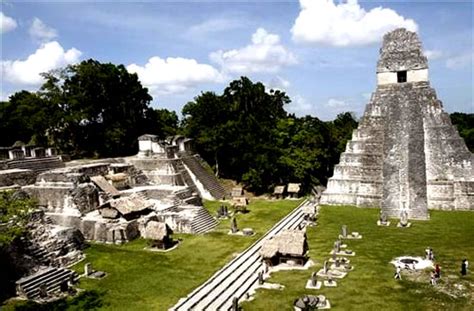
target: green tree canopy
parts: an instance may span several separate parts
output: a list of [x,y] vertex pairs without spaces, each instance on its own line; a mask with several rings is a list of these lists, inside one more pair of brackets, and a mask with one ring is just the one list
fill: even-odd
[[337,162],[339,154],[357,123],[351,113],[342,114],[333,122],[325,122],[309,116],[300,118],[288,114],[283,107],[291,101],[284,92],[271,90],[267,92],[261,83],[254,83],[246,77],[232,81],[220,96],[212,92],[204,92],[183,108],[183,126],[185,134],[195,139],[198,150],[205,160],[215,166],[221,176],[243,182],[249,189],[259,193],[269,191],[277,184],[292,182],[301,182],[306,191],[313,185],[325,183],[332,171],[332,166]]
[[274,91],[266,92],[264,85],[260,82],[254,83],[245,76],[240,79],[233,81],[225,89],[221,96],[211,92],[206,92],[196,97],[194,101],[187,103],[183,109],[184,120],[183,124],[185,134],[195,139],[198,150],[207,161],[216,167],[222,176],[251,184],[254,190],[263,190],[274,177],[274,173],[271,168],[277,159],[277,152],[275,143],[274,130],[279,119],[287,116],[283,106],[291,101],[284,92]]
[[25,226],[28,220],[29,213],[36,208],[36,202],[32,199],[20,197],[12,191],[2,191],[0,194],[0,249],[7,246],[16,238],[24,234]]
[[0,136],[0,146],[12,146],[17,140],[26,143],[41,145],[47,145],[48,141],[47,132],[48,128],[52,122],[55,113],[54,108],[49,105],[48,102],[36,94],[26,91],[21,91],[10,96],[9,101],[4,102],[0,102],[0,132],[5,134]]
[[74,157],[102,157],[128,155],[136,152],[136,138],[145,133],[151,133],[164,137],[175,134],[178,128],[178,118],[176,114],[165,109],[154,109],[149,105],[152,99],[147,89],[142,86],[136,74],[129,73],[123,65],[116,65],[109,63],[102,63],[91,59],[65,68],[42,74],[45,80],[39,91],[35,93],[24,91],[16,93],[10,97],[9,101],[0,103],[0,131],[11,134],[0,136],[1,145],[8,146],[19,140],[28,143],[45,146],[55,146]]
[[50,73],[44,75],[46,80],[41,89],[40,94],[63,112],[59,125],[56,141],[64,150],[74,156],[108,156],[129,154],[135,145],[136,138],[148,129],[144,128],[146,118],[152,97],[148,94],[148,90],[141,85],[136,74],[130,74],[123,65],[106,64],[90,59],[75,65],[70,65],[63,70]]
[[455,112],[450,115],[452,123],[457,126],[460,136],[464,139],[467,146],[471,152],[474,152],[474,114],[461,113]]

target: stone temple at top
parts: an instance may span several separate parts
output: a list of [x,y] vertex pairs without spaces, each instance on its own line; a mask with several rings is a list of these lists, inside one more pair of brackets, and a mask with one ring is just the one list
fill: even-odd
[[366,107],[364,114],[340,158],[339,164],[335,166],[333,176],[329,179],[327,187],[321,198],[321,203],[326,204],[340,205],[344,204],[371,207],[379,207],[387,216],[398,217],[404,210],[410,219],[429,219],[428,209],[459,210],[474,210],[474,155],[469,151],[457,130],[451,123],[449,116],[443,109],[441,101],[437,99],[435,90],[430,85],[428,77],[428,62],[422,51],[421,43],[416,33],[401,28],[388,33],[384,37],[377,68],[377,87]]

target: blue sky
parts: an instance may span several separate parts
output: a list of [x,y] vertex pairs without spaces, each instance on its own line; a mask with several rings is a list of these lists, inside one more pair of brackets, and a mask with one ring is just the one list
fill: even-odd
[[1,46],[2,100],[20,89],[37,90],[41,82],[38,73],[90,58],[125,65],[129,71],[136,72],[154,97],[153,106],[181,111],[182,106],[202,91],[212,90],[220,93],[230,81],[244,75],[267,86],[285,90],[293,101],[286,109],[299,115],[309,114],[327,120],[344,111],[353,111],[360,116],[375,85],[375,69],[382,34],[391,29],[402,26],[418,32],[429,57],[430,79],[447,111],[474,112],[473,87],[473,6],[471,1],[449,2],[429,1],[362,1],[302,0],[298,1],[244,1],[120,2],[40,1],[35,3],[23,1],[4,1],[1,5]]

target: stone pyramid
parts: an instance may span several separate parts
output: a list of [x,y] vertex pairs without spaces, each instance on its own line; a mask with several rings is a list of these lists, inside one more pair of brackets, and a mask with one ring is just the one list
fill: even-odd
[[420,219],[429,219],[428,209],[459,210],[474,210],[474,156],[468,149],[450,120],[428,79],[428,62],[422,51],[421,43],[416,33],[401,28],[388,33],[384,37],[377,68],[377,87],[366,107],[364,114],[340,158],[340,163],[335,166],[333,174],[321,199],[322,204],[340,205],[344,204],[380,208],[390,217],[399,217],[402,211],[406,211],[409,218]]

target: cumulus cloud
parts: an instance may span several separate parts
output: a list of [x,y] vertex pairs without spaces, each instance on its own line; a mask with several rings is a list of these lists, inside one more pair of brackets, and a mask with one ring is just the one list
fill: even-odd
[[306,98],[298,94],[296,95],[291,97],[292,101],[286,108],[290,113],[294,113],[298,116],[302,116],[306,115],[313,114],[313,105],[311,105]]
[[233,18],[212,18],[198,24],[196,24],[190,27],[187,32],[187,35],[192,36],[198,36],[200,37],[209,34],[214,33],[231,30],[244,27],[244,24],[240,21]]
[[300,4],[301,10],[291,30],[294,41],[300,43],[311,43],[338,47],[357,46],[371,44],[379,41],[385,33],[396,28],[403,27],[412,31],[417,31],[418,27],[414,20],[405,18],[392,9],[387,8],[377,7],[367,11],[360,6],[356,0],[350,0],[335,4],[333,0],[300,0]]
[[1,71],[5,80],[16,84],[33,85],[41,84],[43,80],[39,73],[41,73],[65,66],[69,64],[76,63],[79,59],[82,53],[74,47],[66,51],[58,42],[54,41],[42,45],[34,53],[30,55],[24,60],[9,60],[1,61]]
[[435,60],[441,58],[443,55],[442,51],[438,50],[426,50],[425,49],[424,54],[429,60]]
[[296,57],[280,43],[280,38],[278,35],[269,33],[263,28],[258,28],[256,32],[252,35],[252,43],[240,49],[234,49],[225,51],[221,50],[211,53],[209,58],[214,62],[219,64],[224,72],[235,73],[241,74],[262,72],[273,73],[278,71],[283,67],[297,63]]
[[468,52],[463,54],[462,54],[451,57],[446,60],[446,67],[450,69],[456,69],[463,68],[468,66],[472,66],[472,64],[474,56],[474,52]]
[[267,88],[270,89],[276,90],[285,91],[289,88],[290,84],[290,82],[282,77],[277,75],[272,78],[267,85]]
[[213,66],[206,64],[202,64],[193,59],[181,58],[174,58],[170,57],[165,59],[156,56],[149,59],[147,63],[143,66],[135,64],[131,64],[127,66],[127,70],[132,73],[136,73],[143,84],[150,89],[152,93],[167,94],[180,92],[202,83],[222,82],[224,77]]
[[12,18],[7,16],[2,12],[0,10],[0,33],[5,33],[14,30],[17,26],[17,22]]
[[9,94],[0,89],[0,101],[8,101],[10,96],[12,95],[10,94]]
[[346,102],[342,100],[338,100],[333,98],[330,98],[327,103],[326,106],[333,109],[337,110],[346,109],[348,106]]
[[56,37],[57,37],[57,32],[55,29],[50,27],[43,23],[40,19],[35,17],[33,20],[31,25],[29,29],[29,33],[32,38],[39,41],[49,41]]
[[371,96],[367,93],[363,93],[352,97],[340,98],[329,98],[326,103],[322,103],[324,108],[322,112],[322,119],[334,119],[338,114],[348,112],[353,112],[356,116],[360,116],[363,114],[365,106],[367,103],[367,99]]

